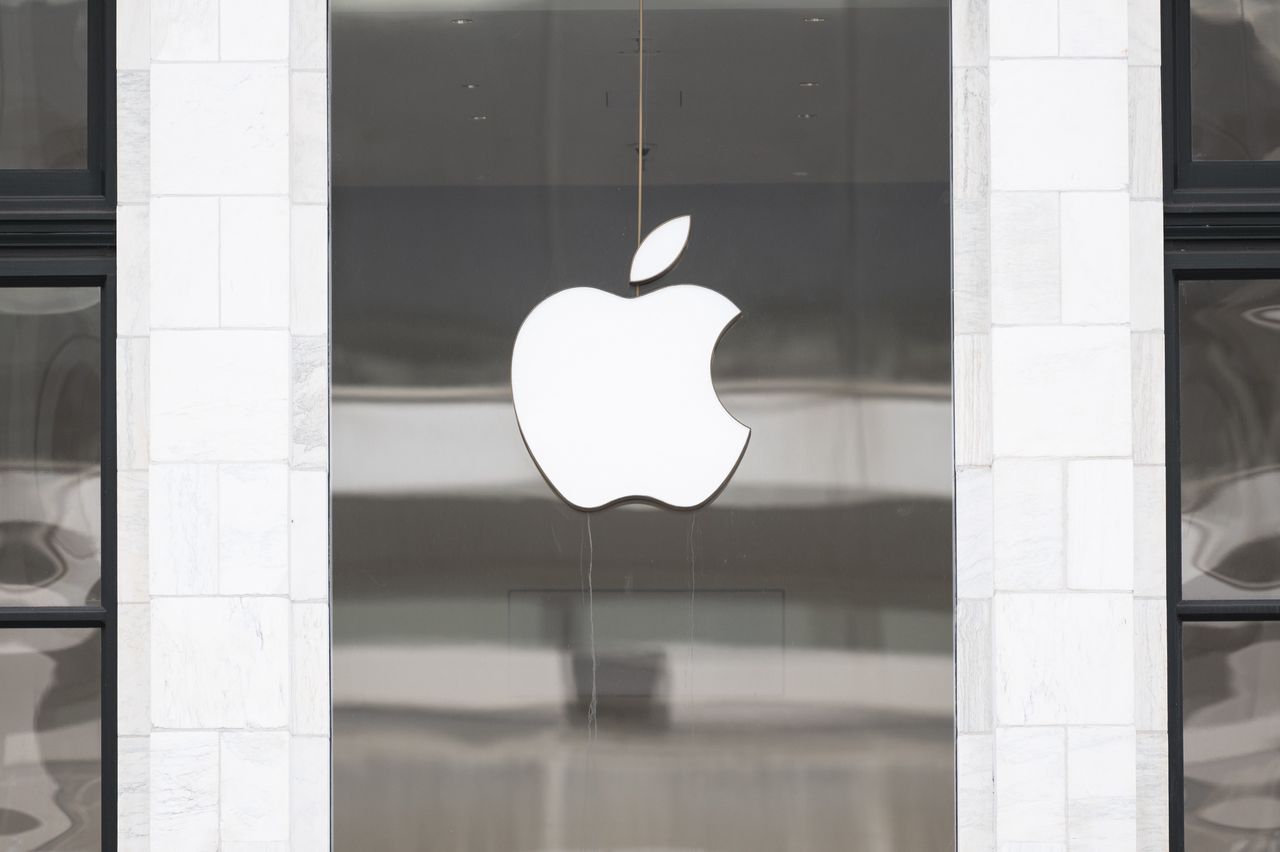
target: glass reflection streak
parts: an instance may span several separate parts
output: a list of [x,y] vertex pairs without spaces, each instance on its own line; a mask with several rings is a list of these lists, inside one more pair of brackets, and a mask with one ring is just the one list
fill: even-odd
[[101,548],[101,389],[100,294],[97,288],[61,287],[0,287],[0,442],[0,606],[53,606],[90,604],[100,602]]

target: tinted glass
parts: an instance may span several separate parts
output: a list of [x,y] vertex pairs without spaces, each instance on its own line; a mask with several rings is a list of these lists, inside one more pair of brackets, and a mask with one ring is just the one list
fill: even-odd
[[101,849],[101,643],[99,630],[88,628],[1,629],[0,634],[0,775],[0,848],[7,850],[64,850],[68,852],[96,852]]
[[1280,159],[1280,5],[1271,0],[1191,0],[1191,49],[1192,155],[1197,160],[1252,161]]
[[1228,852],[1271,848],[1280,834],[1280,748],[1276,736],[1280,721],[1280,623],[1268,622],[1184,623],[1183,627],[1184,753],[1185,779],[1186,847],[1189,852]]
[[[582,849],[830,852],[837,849],[950,849],[954,838],[949,270],[948,6],[942,1],[878,4],[647,4],[644,228],[636,226],[637,9],[618,3],[499,3],[452,14],[429,2],[333,2],[333,372],[335,848],[491,852]],[[519,323],[548,294],[586,284],[623,296],[638,233],[685,212],[694,216],[691,241],[669,283],[697,283],[728,296],[744,313],[718,345],[712,376],[725,407],[754,431],[738,472],[712,505],[690,514],[629,505],[583,516],[555,498],[525,450],[511,405],[510,360]],[[645,435],[618,434],[618,452],[642,445]]]
[[1180,430],[1181,452],[1183,597],[1189,599],[1280,597],[1280,445],[1280,327],[1280,280],[1233,281],[1190,281],[1180,284]]
[[0,286],[0,606],[52,606],[94,603],[101,601],[101,390],[100,293],[97,288]]
[[89,0],[5,0],[0,3],[0,169],[83,169],[87,167],[88,88],[87,33]]

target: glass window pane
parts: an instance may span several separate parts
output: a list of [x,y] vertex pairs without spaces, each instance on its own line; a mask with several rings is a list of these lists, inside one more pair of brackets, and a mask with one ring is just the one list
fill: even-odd
[[0,287],[0,606],[47,606],[93,604],[101,601],[101,395],[100,290],[88,287]]
[[1280,598],[1280,370],[1280,280],[1232,280],[1228,281],[1187,281],[1180,284],[1180,370],[1181,510],[1183,595],[1185,599]]
[[1192,157],[1197,160],[1248,161],[1280,159],[1280,5],[1272,0],[1191,0],[1191,79]]
[[[951,849],[954,837],[949,232],[948,3],[894,2],[647,4],[644,228],[637,228],[637,12],[635,4],[500,0],[461,14],[424,0],[387,4],[334,0],[333,11],[333,508],[335,848],[491,852],[522,850],[702,850],[718,852]],[[554,497],[520,441],[510,390],[512,344],[526,314],[551,292],[584,284],[624,296],[637,234],[681,213],[694,217],[688,249],[664,284],[696,283],[726,295],[744,312],[717,347],[712,375],[726,408],[753,429],[741,467],[714,503],[693,513],[622,506],[585,517]],[[645,434],[617,434],[618,452],[644,447]]]
[[64,850],[68,852],[96,852],[101,849],[101,635],[95,628],[1,628],[0,633],[0,848],[7,850]]
[[87,13],[89,0],[5,0],[0,3],[0,169],[83,169],[87,167],[88,86],[87,55]]
[[1249,849],[1271,849],[1280,833],[1280,692],[1280,622],[1225,622],[1221,623],[1188,623],[1183,625],[1183,736],[1184,748],[1186,849],[1190,852],[1232,852]]

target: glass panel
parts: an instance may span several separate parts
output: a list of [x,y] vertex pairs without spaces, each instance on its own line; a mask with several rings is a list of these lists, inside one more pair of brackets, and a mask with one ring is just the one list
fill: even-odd
[[[557,500],[522,445],[510,397],[511,348],[522,319],[548,294],[583,283],[623,296],[636,239],[637,12],[633,4],[500,1],[463,13],[430,2],[333,2],[333,139],[335,848],[465,852],[581,849],[830,852],[837,849],[946,850],[954,845],[949,244],[948,5],[940,0],[881,3],[647,3],[644,228],[686,212],[694,217],[690,244],[675,273],[657,284],[695,282],[728,296],[744,313],[719,343],[712,377],[728,410],[754,430],[740,468],[714,504],[693,513],[629,506],[583,516]],[[646,439],[618,434],[619,453]]]
[[88,63],[87,58],[88,0],[5,0],[0,3],[0,169],[83,169],[87,167]]
[[1191,0],[1191,79],[1192,157],[1197,160],[1248,161],[1280,159],[1280,5],[1271,0]]
[[1280,280],[1187,281],[1180,284],[1180,433],[1181,441],[1183,598],[1188,599],[1273,598],[1280,595],[1280,432],[1280,375],[1274,367],[1280,360]]
[[0,630],[0,764],[0,848],[7,850],[65,850],[69,852],[96,852],[101,849],[101,636],[94,628],[4,628]]
[[88,287],[0,287],[0,606],[46,606],[95,604],[101,601],[101,393],[100,290]]
[[1275,733],[1280,729],[1280,680],[1275,676],[1280,667],[1280,622],[1184,623],[1183,627],[1183,685],[1186,846],[1188,852],[1229,852],[1271,849],[1280,833],[1280,751]]

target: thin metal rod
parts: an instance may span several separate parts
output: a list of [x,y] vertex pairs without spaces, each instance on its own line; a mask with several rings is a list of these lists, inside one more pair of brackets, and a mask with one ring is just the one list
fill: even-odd
[[[645,45],[644,14],[644,0],[638,0],[639,35],[638,44],[638,81],[637,120],[637,191],[636,202],[637,222],[636,243],[639,250],[643,237],[643,203],[644,141],[644,67]],[[636,297],[640,292],[640,284],[634,287]]]
[[29,626],[71,626],[76,625],[103,626],[111,620],[112,612],[104,606],[87,606],[37,607],[0,607],[0,625],[7,626],[19,623]]
[[1196,601],[1176,601],[1174,608],[1177,619],[1184,622],[1195,621],[1273,621],[1280,620],[1280,601],[1272,600],[1200,600]]

